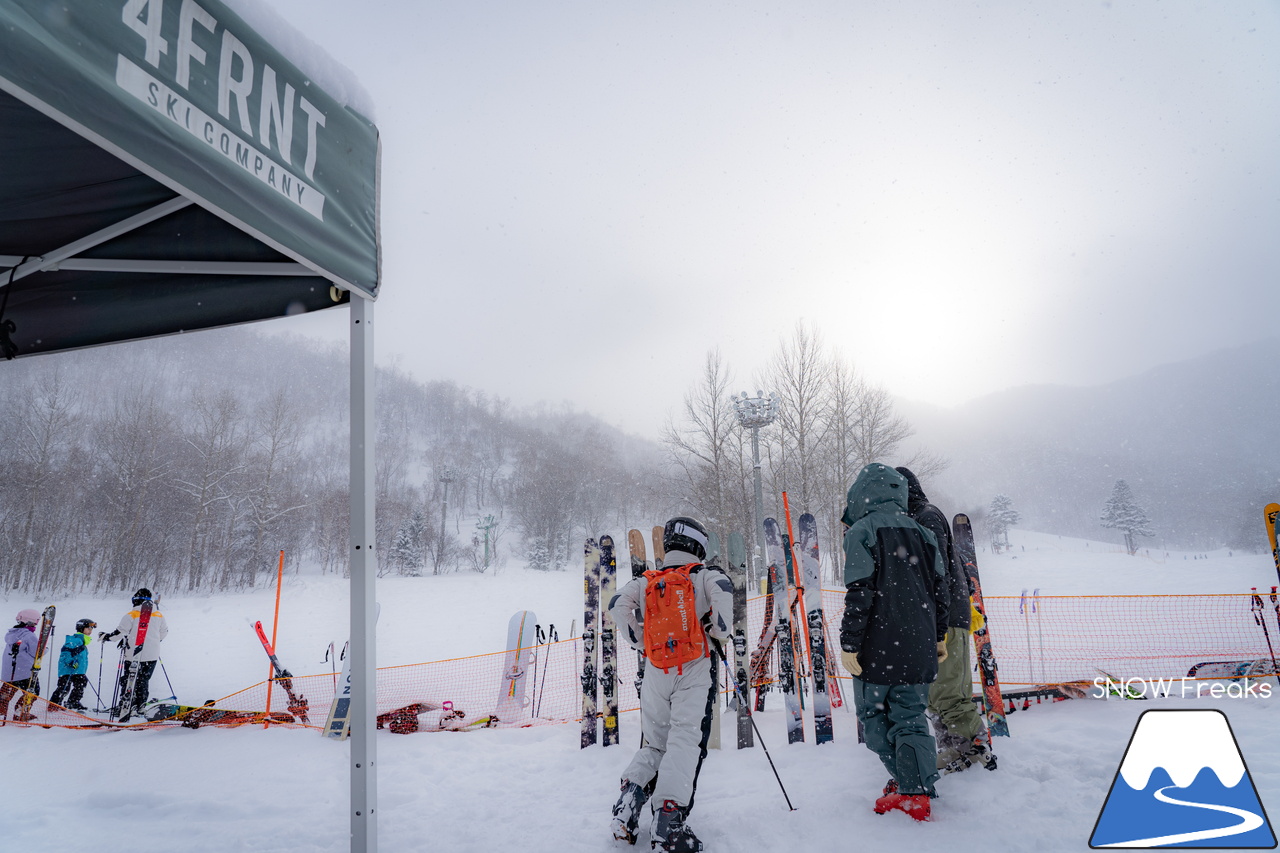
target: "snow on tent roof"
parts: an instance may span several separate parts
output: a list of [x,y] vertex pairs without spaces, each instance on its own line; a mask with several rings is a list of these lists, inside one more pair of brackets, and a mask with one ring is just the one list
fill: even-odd
[[0,356],[17,357],[259,320],[346,304],[350,291],[376,297],[379,282],[378,209],[380,148],[377,128],[351,102],[369,103],[362,89],[284,25],[255,14],[339,93],[331,94],[221,0],[158,0],[56,4],[40,0],[8,0],[0,5],[0,245]]

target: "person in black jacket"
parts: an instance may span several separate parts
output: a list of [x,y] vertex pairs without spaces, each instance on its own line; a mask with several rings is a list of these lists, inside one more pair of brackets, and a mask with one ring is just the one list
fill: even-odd
[[938,746],[937,766],[941,770],[957,771],[965,769],[977,761],[995,770],[995,758],[986,747],[988,740],[982,718],[972,700],[973,692],[970,648],[971,602],[972,591],[961,561],[954,557],[951,528],[944,513],[929,501],[917,477],[909,468],[899,466],[896,470],[906,478],[908,485],[908,515],[935,534],[947,565],[947,583],[950,601],[947,617],[946,658],[939,665],[938,677],[930,689],[928,709],[934,720],[934,731]]
[[875,751],[892,776],[873,809],[879,815],[897,809],[920,821],[929,819],[937,774],[936,746],[925,715],[930,685],[936,678],[939,662],[945,655],[946,620],[948,605],[945,564],[935,535],[906,515],[908,486],[905,478],[888,465],[873,463],[864,468],[848,492],[844,520],[845,582],[847,589],[840,636],[842,662],[854,677],[854,701],[868,748]]

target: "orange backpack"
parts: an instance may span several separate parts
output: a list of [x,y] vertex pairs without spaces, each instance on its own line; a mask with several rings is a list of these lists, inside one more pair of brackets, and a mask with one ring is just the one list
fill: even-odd
[[644,645],[648,663],[667,672],[673,667],[682,675],[683,665],[705,656],[707,647],[705,635],[696,610],[696,597],[690,570],[700,564],[693,563],[646,571],[644,575],[648,581],[645,593],[644,626]]

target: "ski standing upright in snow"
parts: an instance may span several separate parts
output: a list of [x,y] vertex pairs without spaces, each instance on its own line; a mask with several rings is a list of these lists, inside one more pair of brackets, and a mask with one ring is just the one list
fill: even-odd
[[809,629],[810,658],[813,683],[813,709],[815,729],[815,743],[822,744],[833,740],[831,701],[828,691],[824,616],[822,605],[818,531],[815,516],[806,512],[798,518],[802,566],[808,595],[806,619]]
[[1280,515],[1280,503],[1268,503],[1264,509],[1264,517],[1267,534],[1267,545],[1271,550],[1278,576],[1280,580],[1280,541],[1277,526]]
[[613,597],[616,578],[616,559],[614,542],[611,536],[604,535],[599,538],[600,559],[599,566],[600,584],[599,599],[607,604],[600,615],[601,687],[604,703],[602,745],[606,747],[619,744],[617,684],[617,660],[615,627],[607,606]]
[[127,722],[132,715],[137,682],[141,665],[139,657],[143,649],[147,631],[153,609],[153,602],[148,599],[140,604],[136,641],[130,655],[131,660],[128,669],[128,675],[118,708],[118,713],[116,718],[118,722]]
[[746,563],[747,559],[745,541],[741,533],[731,532],[728,539],[728,562],[727,573],[733,585],[733,650],[735,665],[733,672],[736,683],[734,702],[737,721],[737,745],[739,749],[753,747],[754,741],[750,713],[745,697],[749,696],[748,663],[746,632],[747,623],[746,610]]
[[[774,572],[766,564],[763,625],[756,649],[752,652],[749,672],[750,684],[755,690],[754,711],[761,712],[765,710],[765,694],[771,689],[770,672],[776,635],[774,595]],[[761,556],[769,563],[768,553]]]
[[779,671],[778,684],[784,698],[788,739],[789,743],[804,742],[802,709],[797,692],[792,628],[790,622],[790,596],[783,543],[780,538],[776,519],[766,518],[763,524],[766,537],[767,560],[774,587],[775,620],[779,655]]
[[[342,657],[344,661],[341,676],[336,686],[335,692],[322,734],[328,739],[343,740],[349,736],[350,728],[353,692],[353,683],[350,671],[351,663],[351,656],[347,654],[345,646]],[[375,603],[374,623],[376,624],[380,615],[380,603]]]
[[[1262,629],[1269,652],[1272,665],[1272,672],[1280,671],[1277,666],[1275,652],[1264,615],[1264,605],[1262,599],[1255,586],[1251,591],[1251,610],[1255,621]],[[1280,675],[1277,682],[1280,683]]]
[[600,548],[595,538],[588,538],[584,548],[584,619],[582,635],[583,653],[583,662],[581,674],[582,698],[581,749],[597,743],[598,733],[597,718],[598,714],[597,699],[598,682],[596,664],[596,627],[598,622],[600,569]]
[[976,560],[976,552],[971,524],[967,515],[962,513],[955,516],[952,523],[953,543],[957,557],[961,561],[973,591],[973,606],[982,617],[982,627],[972,633],[983,692],[983,702],[989,736],[1009,736],[1009,731],[997,675],[998,668],[993,649],[982,596],[981,585]]
[[[642,575],[650,567],[646,565],[646,549],[644,537],[639,529],[631,529],[628,533],[628,542],[631,565],[631,575],[633,579]],[[642,652],[637,651],[637,673],[634,685],[638,697],[640,695],[644,676],[646,660]]]

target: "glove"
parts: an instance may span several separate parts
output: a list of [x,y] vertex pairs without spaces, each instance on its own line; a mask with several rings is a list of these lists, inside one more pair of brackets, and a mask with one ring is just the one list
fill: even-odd
[[937,662],[940,664],[947,659],[948,653],[945,640],[936,643]]
[[975,633],[983,629],[985,625],[985,618],[981,612],[975,606],[972,598],[970,598],[971,614],[971,621],[970,632]]
[[846,670],[852,675],[856,677],[861,675],[862,667],[859,662],[855,652],[841,651],[841,660]]
[[101,642],[105,642],[115,637],[119,632],[117,631],[110,632],[99,632],[99,639]]

